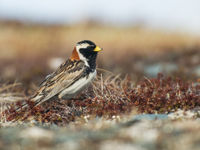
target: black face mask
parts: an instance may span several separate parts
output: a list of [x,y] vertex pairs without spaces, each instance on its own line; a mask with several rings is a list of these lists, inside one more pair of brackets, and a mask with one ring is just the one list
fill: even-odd
[[95,69],[96,68],[96,64],[97,52],[93,51],[95,47],[87,47],[89,48],[81,49],[78,51],[86,58],[89,65],[91,69]]

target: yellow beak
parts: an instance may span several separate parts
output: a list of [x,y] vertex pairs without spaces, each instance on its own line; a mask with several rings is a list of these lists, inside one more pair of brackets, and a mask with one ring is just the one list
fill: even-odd
[[103,49],[97,46],[96,47],[93,51],[98,52],[103,50]]

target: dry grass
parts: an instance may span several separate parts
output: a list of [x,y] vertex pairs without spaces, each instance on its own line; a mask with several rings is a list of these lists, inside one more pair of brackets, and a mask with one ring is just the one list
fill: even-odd
[[160,73],[157,78],[150,79],[146,78],[135,85],[128,77],[122,79],[118,76],[114,76],[110,75],[108,77],[104,77],[100,76],[98,80],[94,83],[92,87],[85,91],[75,100],[63,100],[57,99],[45,102],[43,105],[39,106],[33,108],[33,103],[28,101],[29,107],[18,112],[14,111],[15,105],[19,107],[21,106],[21,102],[11,106],[11,109],[5,113],[7,121],[29,121],[34,120],[41,123],[52,123],[63,126],[72,121],[89,116],[102,117],[110,120],[114,116],[118,116],[131,113],[134,110],[140,113],[166,113],[173,112],[179,109],[186,110],[191,110],[199,106],[200,106],[200,87],[199,83],[194,83],[182,81],[181,79],[175,79],[168,77],[164,77]]
[[21,87],[21,84],[17,83],[13,83],[15,84],[8,84],[0,85],[0,123],[5,122],[7,121],[6,116],[7,115],[3,115],[3,112],[8,109],[10,109],[10,105],[12,104],[14,105],[18,101],[24,100],[24,95],[18,91],[20,85]]
[[[178,64],[178,72],[188,75],[193,66],[198,64],[199,60],[193,60],[195,55],[199,55],[200,42],[199,38],[191,35],[178,33],[172,33],[155,30],[139,28],[140,27],[120,28],[100,26],[95,24],[83,24],[71,26],[45,26],[25,25],[17,23],[0,23],[0,61],[1,59],[0,68],[1,82],[15,81],[17,80],[30,89],[31,83],[39,84],[45,76],[53,70],[49,66],[49,61],[53,58],[63,58],[64,60],[69,57],[76,42],[83,39],[90,39],[96,42],[101,47],[105,50],[98,56],[98,66],[107,70],[109,70],[117,74],[127,74],[125,73],[134,74],[138,78],[143,77],[145,66],[157,62],[157,63],[168,62]],[[187,65],[187,62],[192,64]]]
[[[12,102],[17,100],[26,99],[36,91],[37,87],[47,74],[52,71],[49,61],[53,58],[61,58],[65,59],[69,56],[74,45],[78,41],[84,39],[90,39],[96,42],[99,46],[105,48],[98,58],[98,66],[112,72],[108,76],[99,74],[97,81],[86,91],[77,98],[80,100],[59,100],[49,101],[40,106],[34,108],[16,112],[12,109],[14,105],[21,106],[21,103],[13,104],[8,112],[4,113],[4,117],[1,117],[1,122],[16,120],[26,121],[35,120],[42,123],[53,123],[63,125],[72,121],[89,116],[109,118],[115,116],[127,114],[135,110],[139,113],[166,113],[181,109],[187,110],[200,106],[199,92],[200,88],[198,80],[198,76],[191,71],[199,67],[200,59],[197,57],[200,53],[200,41],[198,37],[179,33],[169,33],[136,27],[124,28],[118,28],[101,26],[94,24],[85,24],[70,26],[42,26],[24,25],[16,23],[0,23],[0,57],[1,61],[0,66],[0,83],[2,83],[0,87],[0,101],[4,103]],[[165,77],[159,75],[157,78],[145,77],[145,68],[154,63],[161,64],[173,63],[178,67],[175,71],[166,73]],[[22,84],[22,87],[17,84],[11,84],[16,80]],[[5,104],[3,104],[0,108],[3,112]],[[28,101],[30,108],[32,108],[32,103]],[[168,74],[172,78],[167,78]]]
[[178,33],[169,33],[156,30],[146,29],[137,27],[123,28],[108,27],[95,25],[86,24],[74,25],[73,27],[61,26],[34,26],[28,25],[6,24],[0,24],[0,33],[1,35],[0,40],[1,58],[12,58],[21,54],[30,56],[39,54],[44,53],[55,53],[54,51],[61,53],[71,52],[72,48],[77,41],[85,39],[91,39],[101,46],[105,48],[104,55],[113,54],[113,51],[117,53],[117,55],[126,53],[130,51],[133,52],[143,53],[145,52],[163,50],[163,48],[166,50],[170,48],[176,49],[180,49],[182,47],[189,47],[200,44],[199,38],[191,35]]

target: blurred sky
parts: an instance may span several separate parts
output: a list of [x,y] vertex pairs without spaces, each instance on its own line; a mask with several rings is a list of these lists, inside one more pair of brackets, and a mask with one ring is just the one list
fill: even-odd
[[155,28],[179,31],[185,31],[200,34],[200,0],[70,0],[72,1],[66,0],[0,0],[0,19],[10,19],[35,22],[42,23],[64,23],[71,24],[90,19],[104,23],[119,26],[123,26],[139,24],[143,24],[146,26]]

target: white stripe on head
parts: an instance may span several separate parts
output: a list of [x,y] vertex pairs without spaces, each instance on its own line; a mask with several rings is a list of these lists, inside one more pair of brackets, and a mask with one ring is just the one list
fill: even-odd
[[76,48],[80,49],[81,48],[86,48],[90,45],[87,43],[81,43],[83,44],[78,44],[77,43]]

